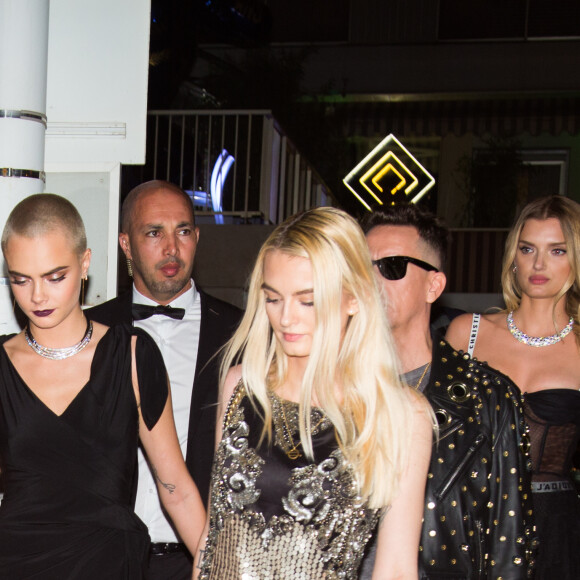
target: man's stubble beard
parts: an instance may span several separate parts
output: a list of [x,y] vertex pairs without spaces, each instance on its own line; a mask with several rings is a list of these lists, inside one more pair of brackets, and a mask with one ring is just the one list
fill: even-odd
[[170,297],[174,296],[181,292],[190,280],[190,276],[185,278],[164,280],[165,281],[153,281],[148,286],[152,295],[164,295]]
[[189,282],[191,278],[191,273],[177,277],[161,280],[157,280],[151,276],[138,272],[145,286],[151,295],[158,301],[167,301],[173,299],[174,296],[178,295]]

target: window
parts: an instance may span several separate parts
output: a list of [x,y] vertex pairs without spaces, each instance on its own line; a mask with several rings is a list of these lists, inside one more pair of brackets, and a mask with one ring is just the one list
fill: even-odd
[[481,40],[580,37],[580,3],[575,0],[440,0],[439,25],[439,40]]
[[567,176],[570,153],[566,150],[523,150],[513,146],[503,147],[493,144],[489,149],[474,150],[471,168],[471,188],[470,203],[472,215],[472,226],[477,227],[510,227],[516,214],[529,202],[539,197],[550,195],[565,195],[567,191]]
[[439,39],[444,40],[523,38],[525,34],[526,0],[440,0]]

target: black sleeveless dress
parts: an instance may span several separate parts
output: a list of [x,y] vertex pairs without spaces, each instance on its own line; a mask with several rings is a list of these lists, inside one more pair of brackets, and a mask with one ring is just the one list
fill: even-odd
[[530,430],[533,471],[532,478],[534,511],[539,541],[535,580],[578,580],[580,576],[580,503],[577,492],[570,478],[573,455],[577,448],[580,437],[580,392],[570,389],[548,389],[524,395],[524,414]]
[[132,511],[131,496],[135,473],[138,438],[138,414],[131,378],[131,334],[138,334],[136,355],[143,417],[149,430],[155,425],[165,405],[168,394],[165,369],[160,353],[151,338],[142,331],[123,326],[108,329],[96,347],[89,380],[62,414],[57,416],[28,388],[12,364],[3,346],[10,336],[0,337],[0,450],[5,494],[0,507],[0,580],[141,580],[149,539],[146,527]]
[[358,494],[353,475],[337,443],[333,424],[319,409],[313,408],[311,418],[314,462],[305,457],[298,437],[298,405],[270,394],[273,418],[273,445],[260,441],[263,422],[260,411],[252,405],[241,383],[235,391],[226,414],[222,439],[215,456],[212,477],[210,516],[210,529],[201,565],[200,580],[214,579],[219,580],[243,578],[249,580],[320,580],[355,579],[365,548],[377,524],[381,510],[370,509]]

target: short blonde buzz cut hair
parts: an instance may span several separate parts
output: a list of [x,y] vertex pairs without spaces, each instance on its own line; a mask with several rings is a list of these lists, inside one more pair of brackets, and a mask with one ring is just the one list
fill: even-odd
[[14,234],[30,238],[35,238],[54,231],[63,231],[69,239],[74,250],[80,257],[87,250],[87,241],[85,227],[79,212],[70,201],[56,194],[46,193],[31,195],[18,203],[11,212],[7,220],[2,234],[1,243],[2,252],[5,253],[8,241]]

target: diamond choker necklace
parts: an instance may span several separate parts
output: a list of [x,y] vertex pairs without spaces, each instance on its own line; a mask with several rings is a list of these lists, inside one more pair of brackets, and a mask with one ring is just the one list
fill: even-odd
[[70,347],[60,348],[51,348],[40,345],[34,338],[30,332],[29,325],[25,326],[25,338],[28,344],[38,355],[51,360],[62,360],[75,355],[84,349],[89,343],[92,337],[93,329],[92,321],[88,320],[85,334],[80,342]]
[[520,342],[529,346],[538,347],[550,346],[559,342],[570,333],[573,327],[574,321],[573,317],[570,317],[568,324],[558,333],[551,336],[543,337],[533,337],[526,334],[517,328],[513,319],[513,310],[507,315],[507,323],[510,333]]

